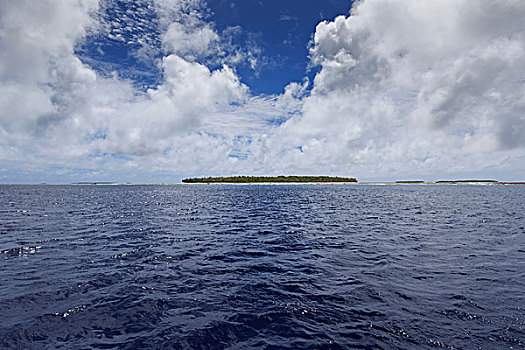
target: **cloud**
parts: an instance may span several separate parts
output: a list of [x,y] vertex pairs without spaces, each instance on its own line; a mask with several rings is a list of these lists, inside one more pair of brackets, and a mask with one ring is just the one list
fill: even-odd
[[216,53],[220,50],[219,45],[219,35],[209,22],[206,21],[206,7],[203,1],[197,0],[183,1],[179,0],[175,1],[156,0],[154,4],[157,12],[159,24],[159,29],[162,34],[162,40],[165,54],[176,54],[188,60],[193,61],[204,58]]
[[281,13],[279,16],[278,20],[281,21],[298,21],[298,18],[295,16],[285,13]]
[[191,60],[194,60],[198,57],[204,57],[209,56],[212,52],[212,46],[218,42],[219,38],[218,34],[208,26],[204,26],[196,28],[186,29],[181,23],[175,23],[170,25],[166,33],[164,41],[168,51],[173,52],[181,56],[186,57]]
[[162,56],[156,63],[162,79],[159,85],[145,91],[136,89],[132,82],[114,75],[101,75],[77,56],[75,48],[92,33],[107,33],[139,44],[140,36],[124,21],[110,24],[100,13],[108,10],[108,0],[100,7],[97,0],[74,1],[44,0],[35,3],[24,0],[0,1],[0,167],[8,169],[5,181],[18,182],[20,175],[32,182],[43,176],[52,179],[88,180],[106,178],[128,181],[146,181],[164,176],[176,180],[178,176],[239,173],[260,174],[288,173],[349,175],[364,179],[394,179],[405,176],[430,178],[463,174],[498,174],[509,178],[521,173],[525,164],[525,23],[525,4],[513,1],[479,1],[474,8],[467,0],[445,0],[437,2],[374,0],[355,2],[350,16],[322,22],[316,27],[310,51],[311,65],[320,67],[313,81],[289,84],[280,96],[253,96],[236,74],[235,64],[258,57],[249,49],[237,47],[233,39],[240,28],[230,28],[221,34],[213,27],[203,1],[154,0],[143,14],[131,21],[136,24],[154,12],[160,43],[152,36],[143,40],[144,56]]
[[242,36],[244,30],[239,26],[227,27],[220,33],[210,19],[211,15],[205,1],[199,0],[155,0],[154,5],[158,19],[158,28],[161,34],[164,55],[175,54],[187,60],[201,63],[210,66],[215,66],[227,65],[231,66],[248,65],[254,70],[257,68],[255,62],[261,55],[260,49],[253,42],[247,41],[245,47],[241,47],[236,41]]
[[[58,164],[72,168],[106,168],[110,173],[114,162],[118,165],[124,162],[133,167],[147,169],[151,162],[178,152],[171,151],[177,145],[205,134],[199,127],[205,115],[228,109],[233,103],[242,104],[248,91],[228,65],[214,70],[188,58],[181,52],[168,53],[162,60],[163,84],[145,92],[136,91],[130,81],[98,75],[92,68],[81,62],[74,52],[75,44],[84,38],[89,30],[98,30],[93,19],[98,7],[97,1],[71,2],[47,0],[36,6],[28,1],[17,1],[2,2],[0,43],[4,59],[0,64],[0,111],[0,156],[2,162],[28,169],[54,166]],[[182,2],[185,10],[189,9],[188,2]],[[202,144],[213,145],[212,141]]]
[[172,147],[173,140],[185,133],[198,131],[204,115],[216,113],[222,108],[228,108],[231,103],[242,102],[247,91],[246,87],[240,83],[237,77],[231,69],[226,66],[219,70],[211,71],[205,66],[201,64],[187,61],[177,55],[173,54],[164,58],[163,67],[165,79],[164,83],[156,89],[151,89],[139,100],[127,104],[112,112],[119,115],[113,115],[104,126],[104,130],[108,130],[107,139],[100,141],[110,152],[134,156],[164,151]]
[[90,70],[83,70],[82,65],[72,53],[72,48],[76,40],[83,37],[91,26],[95,25],[90,14],[97,10],[98,2],[89,0],[76,2],[46,1],[35,3],[31,1],[4,1],[0,3],[0,49],[2,56],[0,63],[0,133],[2,137],[0,142],[3,158],[16,151],[19,145],[31,144],[33,137],[37,137],[54,124],[60,123],[71,117],[64,113],[69,102],[65,95],[67,89],[76,89],[78,82],[97,78]]
[[[525,145],[525,111],[523,103],[525,88],[525,25],[522,19],[525,14],[525,4],[512,1],[480,1],[473,7],[469,1],[443,1],[437,2],[370,0],[355,3],[350,17],[341,16],[330,22],[321,22],[317,27],[310,52],[312,63],[321,67],[315,78],[311,95],[305,99],[302,112],[281,127],[289,139],[283,160],[284,164],[322,164],[325,169],[358,169],[369,176],[391,176],[396,173],[421,174],[427,175],[452,169],[458,172],[499,165],[498,155],[506,154],[517,159],[522,156]],[[297,153],[297,146],[302,148],[301,158]]]

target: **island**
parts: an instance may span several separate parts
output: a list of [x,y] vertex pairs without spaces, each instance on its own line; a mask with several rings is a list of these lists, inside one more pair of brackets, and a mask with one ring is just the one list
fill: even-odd
[[426,182],[422,180],[399,180],[394,182],[396,183],[394,184],[423,184]]
[[241,176],[219,177],[188,178],[181,181],[184,183],[230,183],[234,184],[265,183],[357,183],[357,179],[352,178],[325,176],[281,176]]

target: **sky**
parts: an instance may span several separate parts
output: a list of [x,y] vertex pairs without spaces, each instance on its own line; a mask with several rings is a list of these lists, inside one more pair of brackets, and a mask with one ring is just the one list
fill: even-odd
[[398,0],[325,1],[271,0],[0,0],[0,183],[66,183],[83,181],[150,182],[178,182],[184,177],[236,175],[331,175],[355,177],[362,181],[469,179],[525,180],[525,2],[512,0],[442,0],[438,1]]

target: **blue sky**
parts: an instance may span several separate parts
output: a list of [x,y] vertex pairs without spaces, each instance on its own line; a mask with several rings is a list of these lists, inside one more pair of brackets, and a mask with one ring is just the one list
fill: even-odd
[[239,26],[245,30],[245,34],[242,40],[251,40],[260,48],[263,62],[260,68],[253,70],[248,66],[240,67],[238,71],[242,81],[248,84],[254,93],[276,94],[281,93],[286,85],[293,81],[301,81],[308,72],[308,45],[311,40],[317,24],[322,20],[330,20],[339,15],[348,15],[352,4],[346,0],[316,1],[302,1],[298,0],[278,1],[238,0],[236,1],[214,1],[209,3],[213,15],[211,16],[220,32],[230,26]]
[[421,1],[417,0],[309,1],[209,0],[0,0],[0,183],[64,183],[80,181],[177,182],[187,176],[304,174],[350,176],[363,181],[417,179],[489,178],[503,180],[523,180],[525,156],[525,2],[480,0],[474,9],[470,0]]
[[[348,15],[352,4],[347,0],[335,0],[314,2],[295,0],[282,1],[236,0],[217,0],[208,2],[203,15],[219,33],[232,33],[230,39],[233,45],[253,50],[258,63],[256,67],[251,67],[250,62],[244,62],[235,67],[242,82],[248,85],[254,94],[278,94],[283,92],[284,87],[292,81],[300,81],[306,76],[313,77],[316,71],[315,67],[309,67],[308,48],[317,24],[323,20],[330,20],[339,15]],[[135,58],[136,51],[140,50],[140,46],[111,38],[100,33],[94,33],[76,47],[76,52],[83,61],[102,74],[115,71],[123,77],[133,79],[137,86],[155,86],[162,83],[162,72],[153,61],[146,61]],[[156,23],[157,17],[156,12],[148,8],[152,1],[129,2],[125,1],[113,1],[104,9],[102,16],[108,21],[120,20],[122,13],[130,10],[134,12],[134,16],[127,17],[126,24],[132,27],[124,32],[124,37],[129,40],[139,36],[148,37],[149,42],[160,51],[154,54],[158,58],[162,57],[160,36],[162,32]],[[147,22],[146,26],[136,27],[141,20]]]

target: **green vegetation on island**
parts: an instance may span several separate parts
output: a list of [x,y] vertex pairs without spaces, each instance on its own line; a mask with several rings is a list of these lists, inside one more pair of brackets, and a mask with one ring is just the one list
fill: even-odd
[[181,180],[184,183],[355,183],[358,181],[354,178],[335,177],[327,176],[284,176],[242,176],[220,177],[189,178]]

